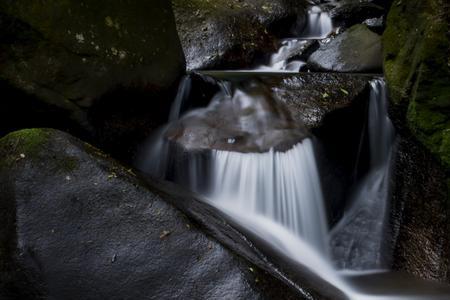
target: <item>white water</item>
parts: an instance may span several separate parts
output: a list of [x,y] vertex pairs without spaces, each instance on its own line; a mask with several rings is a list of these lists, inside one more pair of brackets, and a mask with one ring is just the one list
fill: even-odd
[[[183,181],[191,186],[193,190],[204,193],[206,200],[221,210],[250,232],[256,235],[273,249],[289,257],[341,291],[351,299],[360,300],[379,299],[446,299],[447,294],[413,296],[398,289],[393,291],[386,287],[382,296],[375,291],[361,292],[361,287],[348,281],[348,274],[361,274],[360,270],[365,270],[365,274],[370,274],[385,266],[385,259],[382,245],[385,238],[389,192],[388,186],[389,168],[393,139],[393,127],[387,116],[386,89],[382,80],[372,80],[371,85],[372,89],[369,107],[368,127],[370,155],[370,168],[368,174],[360,183],[354,195],[352,204],[342,220],[332,231],[330,250],[327,222],[319,176],[316,164],[312,140],[307,138],[286,152],[278,152],[271,150],[265,153],[243,153],[219,150],[211,150],[211,156],[206,160],[200,156],[183,166],[180,174],[185,174]],[[147,170],[152,170],[153,175],[164,177],[167,166],[168,147],[161,137],[152,142],[152,152],[147,166],[142,167]],[[173,115],[179,116],[183,100],[177,97]],[[198,190],[198,181],[204,182],[205,176],[211,179],[207,189]],[[330,251],[338,262],[339,269],[335,269],[330,255]],[[185,87],[181,87],[179,93],[186,94]],[[336,251],[338,245],[344,246]]]
[[321,188],[314,155],[313,145],[311,139],[306,139],[285,153],[271,151],[264,153],[242,153],[214,150],[211,157],[212,171],[212,184],[209,197],[215,204],[237,213],[242,212],[249,216],[264,217],[285,228],[297,237],[301,237],[306,242],[324,255],[328,252],[328,248],[326,238],[328,229]]
[[322,9],[318,6],[312,6],[308,12],[308,18],[306,26],[300,36],[305,39],[322,39],[326,37],[333,31],[333,27],[332,20],[327,12],[322,11]]
[[386,249],[387,237],[386,232],[389,203],[389,179],[391,155],[394,141],[394,129],[387,113],[387,99],[385,83],[381,80],[372,80],[371,85],[372,90],[369,105],[368,129],[370,157],[370,168],[368,174],[361,180],[351,200],[351,206],[337,226],[331,231],[331,243],[333,247],[335,259],[339,268],[353,270],[384,269],[389,267],[390,259],[390,253]]
[[298,38],[285,39],[281,42],[281,46],[276,53],[272,54],[268,65],[259,66],[258,71],[281,72],[297,72],[306,65],[306,62],[299,59],[292,60],[292,58],[303,51],[305,47],[308,47],[309,40],[322,39],[326,38],[333,30],[332,20],[327,12],[323,12],[319,6],[312,6],[308,12],[306,25],[302,28],[294,31],[298,31]]
[[169,122],[172,122],[178,120],[180,116],[182,111],[183,105],[187,97],[189,96],[191,88],[191,77],[189,76],[184,76],[179,85],[176,97],[172,105],[169,117]]

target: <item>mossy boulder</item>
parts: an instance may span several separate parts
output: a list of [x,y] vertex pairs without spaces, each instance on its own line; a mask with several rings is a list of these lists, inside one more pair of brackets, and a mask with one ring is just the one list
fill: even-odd
[[449,5],[446,1],[438,0],[413,0],[409,1],[394,1],[388,16],[387,28],[383,36],[384,48],[384,70],[391,94],[392,101],[405,117],[405,122],[414,134],[431,152],[435,154],[448,169],[450,174],[450,39],[449,32],[450,28]]
[[[108,133],[101,119],[115,117],[114,122],[127,127],[128,135],[137,125],[119,119],[131,110],[152,112],[158,115],[160,106],[170,105],[171,96],[172,88],[185,69],[184,57],[177,33],[170,1],[113,1],[98,0],[77,1],[71,0],[59,1],[51,0],[39,1],[5,0],[0,2],[0,88],[2,95],[0,134],[19,128],[31,126],[48,126],[66,129],[78,127],[79,131],[94,131],[98,129]],[[147,113],[143,118],[150,119]]]
[[391,97],[391,116],[401,136],[396,161],[396,182],[393,190],[397,229],[399,233],[395,253],[396,268],[403,269],[425,278],[445,281],[449,280],[448,274],[450,257],[450,241],[448,237],[450,219],[448,211],[450,200],[450,147],[449,143],[450,129],[450,29],[449,2],[441,0],[393,1],[387,20],[387,27],[383,35],[384,53],[384,70]]
[[275,51],[277,46],[277,37],[291,34],[290,29],[304,22],[305,6],[305,1],[285,0],[270,1],[266,0],[249,0],[245,1],[237,0],[172,0],[178,31],[186,57],[188,70],[201,69],[226,69],[249,68],[258,56]]
[[371,31],[365,25],[359,24],[353,26],[338,36],[328,43],[324,44],[309,57],[307,64],[310,69],[322,71],[349,72],[377,72],[382,70],[382,58],[381,37],[377,34]]
[[[178,202],[186,204],[188,193],[172,185],[165,190],[158,184],[150,181],[146,185],[129,169],[122,166],[97,149],[63,132],[51,129],[29,129],[11,133],[0,140],[0,299],[224,299],[297,299],[302,297],[277,279],[222,245],[213,237],[204,233],[202,225],[188,217],[172,204]],[[191,209],[195,205],[195,213],[203,222],[207,222],[213,232],[226,227],[226,222],[217,216],[208,221],[211,213],[199,201],[189,200]],[[229,243],[238,249],[246,249],[249,256],[258,257],[248,245],[235,240]],[[229,239],[236,235],[236,231],[229,230],[221,235]],[[265,261],[255,258],[256,265],[270,267]]]

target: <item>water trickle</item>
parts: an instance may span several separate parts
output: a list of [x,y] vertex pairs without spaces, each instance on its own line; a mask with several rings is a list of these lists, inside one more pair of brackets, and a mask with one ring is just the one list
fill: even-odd
[[350,209],[346,212],[341,220],[331,233],[331,241],[334,257],[339,268],[355,270],[380,269],[389,268],[390,256],[387,245],[388,241],[386,237],[388,208],[390,163],[394,139],[394,129],[387,113],[387,102],[386,87],[384,81],[377,79],[371,82],[371,93],[369,107],[368,127],[370,158],[370,168],[368,173],[359,183],[351,200]]
[[186,100],[190,93],[191,87],[191,77],[189,76],[184,76],[180,83],[177,94],[173,103],[171,109],[169,117],[169,122],[172,122],[178,120],[182,112],[183,106]]

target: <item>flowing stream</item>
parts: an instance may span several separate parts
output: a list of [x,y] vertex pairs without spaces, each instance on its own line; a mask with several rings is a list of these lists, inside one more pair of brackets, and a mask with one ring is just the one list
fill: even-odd
[[298,37],[281,40],[280,47],[277,52],[271,55],[269,63],[267,65],[263,65],[257,68],[257,71],[276,72],[297,72],[303,68],[307,63],[297,56],[299,56],[316,40],[320,40],[325,38],[333,32],[333,26],[332,21],[328,13],[321,10],[320,6],[312,6],[308,12],[306,26],[303,25],[294,31],[298,32]]
[[[243,152],[211,147],[206,156],[203,150],[187,156],[183,153],[181,161],[188,162],[173,165],[173,161],[180,161],[178,152],[172,153],[167,139],[171,125],[189,118],[206,115],[228,103],[237,104],[245,113],[242,119],[237,119],[240,126],[249,129],[248,106],[269,101],[258,95],[251,101],[248,93],[238,89],[230,90],[230,84],[222,85],[222,91],[206,109],[198,109],[175,120],[176,116],[181,116],[180,110],[189,86],[180,86],[178,101],[173,104],[172,120],[151,142],[144,159],[140,163],[141,169],[155,176],[173,180],[203,195],[203,199],[222,211],[247,230],[266,242],[273,249],[295,261],[344,293],[349,299],[447,299],[448,292],[434,294],[433,289],[418,280],[417,284],[418,290],[408,286],[399,289],[403,281],[416,282],[414,278],[392,275],[385,273],[391,261],[391,254],[386,242],[389,237],[387,233],[389,202],[389,178],[394,139],[394,130],[387,114],[387,99],[385,83],[382,79],[373,79],[370,83],[371,90],[368,111],[367,131],[370,151],[369,168],[366,175],[358,182],[350,199],[350,204],[340,222],[330,230],[328,224],[320,177],[314,151],[314,138],[307,136],[284,151],[276,151],[272,148],[262,152]],[[375,288],[382,282],[379,274],[392,277],[393,286],[382,285],[381,291]],[[253,117],[265,119],[274,113],[261,110]],[[231,135],[225,142],[233,146],[238,143]],[[180,175],[173,177],[174,170]],[[234,106],[231,110],[239,114]],[[364,277],[375,278],[367,281]],[[265,124],[268,120],[258,120]],[[183,84],[190,84],[187,79]],[[196,126],[198,121],[191,122]]]
[[[183,115],[183,107],[190,92],[190,80],[187,76],[182,82],[170,114],[170,123],[159,131],[155,138],[151,139],[139,164],[140,168],[149,174],[178,182],[203,195],[204,199],[232,218],[236,222],[263,240],[273,248],[295,261],[341,291],[350,299],[448,299],[448,292],[431,295],[433,289],[421,288],[417,290],[410,288],[396,289],[395,285],[382,284],[382,291],[375,289],[379,277],[391,264],[391,252],[388,244],[389,202],[389,180],[395,133],[387,112],[387,98],[385,82],[381,79],[371,79],[366,133],[369,141],[369,168],[365,175],[356,183],[344,214],[340,221],[333,228],[329,228],[321,184],[321,176],[318,171],[314,148],[315,138],[289,123],[289,116],[266,95],[259,93],[259,87],[251,87],[249,91],[231,87],[230,83],[220,83],[222,92],[215,96],[207,108],[198,109]],[[277,70],[298,71],[304,62],[289,60],[294,52],[304,45],[307,39],[325,38],[333,29],[330,17],[315,6],[310,11],[308,26],[302,31],[302,38],[286,40],[278,52],[273,55],[269,64],[258,69],[262,71],[270,69]],[[270,147],[270,142],[279,141],[280,132],[282,137],[288,133],[292,138],[288,149],[277,150],[277,143]],[[187,155],[178,151],[172,152],[170,144],[178,144],[193,153]],[[193,149],[190,145],[197,145],[198,141],[207,142],[208,147]],[[401,276],[392,275],[392,282],[402,282]],[[249,151],[254,146],[248,141],[257,143],[257,151]],[[205,133],[201,140],[196,135]],[[239,149],[239,142],[246,146]],[[361,279],[369,276],[368,282]]]

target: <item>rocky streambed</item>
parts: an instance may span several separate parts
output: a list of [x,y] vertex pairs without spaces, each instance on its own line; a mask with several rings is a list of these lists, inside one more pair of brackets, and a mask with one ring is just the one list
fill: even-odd
[[[338,223],[351,205],[349,200],[357,184],[370,170],[367,129],[371,79],[385,77],[389,92],[389,116],[397,132],[389,184],[390,203],[387,242],[391,255],[389,268],[444,285],[417,282],[418,288],[406,295],[430,296],[430,290],[442,291],[436,296],[448,295],[448,273],[450,254],[448,202],[450,196],[449,133],[450,81],[448,4],[439,0],[415,1],[292,1],[288,0],[194,1],[109,2],[89,0],[56,2],[3,1],[0,5],[0,89],[2,101],[0,121],[0,299],[357,299],[270,245],[259,236],[185,187],[149,176],[135,162],[178,106],[177,119],[164,134],[178,155],[175,163],[181,164],[193,152],[204,157],[206,150],[257,153],[274,149],[285,151],[302,139],[313,137],[329,228]],[[350,281],[376,295],[386,295],[404,285],[401,273],[390,273],[392,287],[378,277],[356,277]],[[332,22],[332,29],[325,36],[300,38],[324,16]],[[212,100],[221,91],[220,109],[210,112]],[[273,64],[276,55],[285,64]],[[174,172],[165,179],[175,179]],[[177,176],[190,177],[189,172]]]

